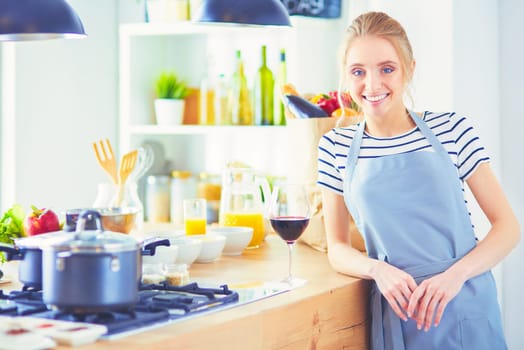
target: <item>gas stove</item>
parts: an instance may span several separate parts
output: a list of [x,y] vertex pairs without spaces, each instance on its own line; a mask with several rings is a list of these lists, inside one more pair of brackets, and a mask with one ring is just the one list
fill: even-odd
[[139,300],[133,308],[118,310],[114,310],[91,313],[77,313],[66,310],[55,310],[43,303],[41,290],[30,290],[12,291],[7,294],[0,290],[0,316],[28,316],[53,320],[88,323],[107,326],[107,332],[102,338],[112,338],[130,332],[147,329],[198,314],[210,312],[238,302],[239,296],[237,292],[228,289],[227,284],[216,288],[208,288],[200,287],[196,282],[183,286],[177,287],[164,284],[158,284],[140,285]]
[[117,310],[111,310],[93,313],[77,313],[73,311],[52,309],[42,301],[42,291],[34,288],[29,288],[5,293],[0,289],[0,316],[8,316],[12,317],[27,316],[34,318],[61,321],[84,323],[103,326],[107,328],[107,332],[100,337],[104,339],[115,339],[163,326],[169,323],[177,322],[209,313],[233,307],[284,292],[289,289],[282,286],[268,286],[251,289],[240,288],[239,290],[230,290],[227,285],[222,285],[216,288],[212,287],[203,287],[196,282],[181,286],[171,286],[163,283],[159,284],[142,284],[139,289],[139,301],[132,308]]

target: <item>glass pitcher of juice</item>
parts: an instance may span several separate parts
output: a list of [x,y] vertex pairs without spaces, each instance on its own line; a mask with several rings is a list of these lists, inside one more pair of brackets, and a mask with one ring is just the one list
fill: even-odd
[[253,228],[253,236],[247,248],[255,248],[260,246],[264,239],[265,235],[264,213],[266,212],[266,203],[269,203],[270,190],[267,178],[257,175],[253,169],[246,167],[240,167],[228,166],[223,173],[222,189],[219,214],[219,225],[224,226],[247,226]]

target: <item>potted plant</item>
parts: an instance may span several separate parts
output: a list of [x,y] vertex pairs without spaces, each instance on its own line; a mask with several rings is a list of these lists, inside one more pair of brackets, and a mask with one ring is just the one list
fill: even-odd
[[162,125],[178,125],[182,124],[185,104],[185,98],[190,94],[190,90],[186,82],[180,79],[175,73],[169,72],[164,72],[156,79],[155,88],[156,98],[154,102],[155,106],[155,111],[157,124]]

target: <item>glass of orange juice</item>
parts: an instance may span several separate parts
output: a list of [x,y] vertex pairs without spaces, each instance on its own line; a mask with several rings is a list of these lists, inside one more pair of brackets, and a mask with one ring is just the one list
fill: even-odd
[[263,241],[265,236],[265,232],[264,219],[262,213],[258,212],[227,212],[220,215],[220,225],[225,226],[245,226],[253,228],[253,235],[251,240],[247,248],[256,248],[260,246]]
[[207,214],[207,204],[205,199],[199,198],[193,199],[186,199],[183,201],[184,221],[185,233],[187,235],[206,234]]

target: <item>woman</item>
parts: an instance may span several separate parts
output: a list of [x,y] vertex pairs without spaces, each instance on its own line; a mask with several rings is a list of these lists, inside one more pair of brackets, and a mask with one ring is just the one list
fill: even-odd
[[[357,17],[349,27],[342,51],[343,84],[364,113],[364,121],[352,127],[332,129],[319,142],[319,169],[318,184],[322,187],[329,260],[334,269],[345,274],[374,280],[371,297],[371,349],[506,349],[495,285],[490,269],[502,260],[518,242],[520,233],[519,224],[489,164],[489,158],[466,118],[453,113],[411,112],[404,105],[404,94],[416,68],[411,46],[402,25],[384,13],[370,12]],[[464,195],[464,180],[492,225],[483,241],[476,240]],[[367,257],[353,247],[348,233],[350,217],[350,212],[366,243]]]

